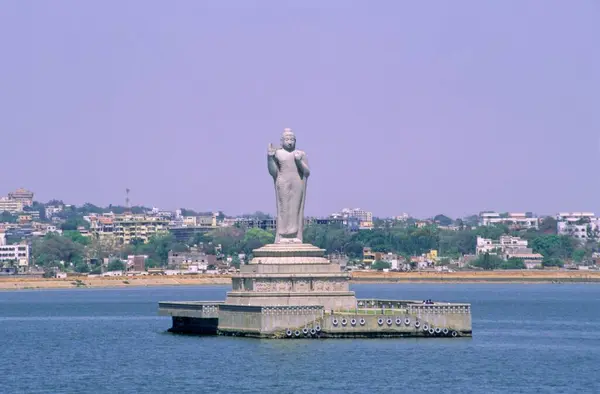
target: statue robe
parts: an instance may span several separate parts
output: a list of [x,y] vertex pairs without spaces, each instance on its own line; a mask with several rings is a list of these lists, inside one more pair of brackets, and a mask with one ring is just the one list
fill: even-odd
[[[296,162],[294,155],[295,151],[289,152],[283,149],[278,149],[275,154],[275,162],[277,166],[277,172],[274,178],[277,206],[277,220],[276,243],[286,239],[292,240],[295,242],[302,242],[304,218],[304,204],[305,200],[307,179],[301,167]],[[308,167],[305,154],[302,162]]]

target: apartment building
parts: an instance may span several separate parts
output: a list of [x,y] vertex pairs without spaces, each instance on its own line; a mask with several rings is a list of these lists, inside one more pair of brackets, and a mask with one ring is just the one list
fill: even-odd
[[340,212],[331,214],[330,217],[333,219],[340,219],[344,220],[344,224],[348,224],[348,221],[354,220],[358,221],[358,225],[359,229],[373,229],[373,216],[372,212],[368,211],[358,208],[345,208]]
[[208,266],[217,264],[216,256],[204,253],[200,248],[192,247],[189,251],[179,252],[169,251],[168,258],[168,268],[186,269],[192,266],[196,266],[200,270],[206,270]]
[[217,215],[212,215],[210,216],[186,216],[182,217],[182,225],[188,227],[217,227]]
[[122,244],[130,244],[133,240],[138,239],[145,243],[154,235],[165,233],[168,231],[168,220],[162,217],[128,214],[118,214],[108,213],[110,214],[94,215],[83,218],[90,222],[90,234],[100,239],[107,238],[111,238]]
[[557,225],[557,233],[561,235],[567,235],[577,239],[580,241],[584,242],[589,239],[595,239],[599,238],[600,232],[600,218],[596,217],[593,212],[561,212],[556,215]]
[[501,236],[499,240],[497,241],[480,237],[477,237],[476,251],[476,255],[479,255],[487,253],[496,255],[506,260],[513,258],[517,258],[523,260],[525,267],[529,269],[541,267],[543,259],[543,255],[533,252],[531,248],[528,247],[528,241],[519,237],[505,236]]
[[3,212],[8,212],[11,214],[15,214],[19,213],[23,211],[24,206],[22,201],[10,199],[9,197],[0,197],[0,213]]
[[479,255],[487,253],[492,254],[504,254],[511,251],[516,251],[524,249],[528,247],[528,241],[520,238],[521,237],[514,237],[506,235],[501,237],[498,241],[490,239],[483,238],[478,236],[476,246],[476,255]]
[[4,232],[0,232],[0,265],[6,262],[10,261],[14,261],[21,270],[29,265],[30,253],[30,247],[26,244],[22,244],[6,245],[5,236]]
[[534,216],[532,213],[508,213],[486,212],[481,212],[479,216],[479,226],[486,226],[498,224],[503,224],[508,226],[512,229],[528,229],[532,228],[536,229],[539,228],[539,218]]
[[32,206],[33,204],[34,193],[30,191],[23,188],[20,188],[15,191],[8,194],[8,198],[15,201],[20,201],[23,205],[24,206]]

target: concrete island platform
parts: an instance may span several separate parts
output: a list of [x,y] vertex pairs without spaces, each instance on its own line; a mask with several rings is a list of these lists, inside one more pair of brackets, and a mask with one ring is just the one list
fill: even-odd
[[356,299],[354,292],[349,290],[349,274],[341,272],[339,265],[332,263],[324,257],[324,250],[309,244],[270,244],[254,251],[254,257],[250,263],[241,267],[240,272],[232,276],[232,291],[228,292],[226,301],[159,302],[159,315],[173,317],[170,332],[188,334],[242,336],[261,338],[381,338],[404,337],[468,337],[472,336],[471,304],[401,300]]
[[232,305],[221,302],[159,302],[159,315],[172,316],[172,326],[169,332],[186,334],[244,336],[262,338],[380,338],[403,337],[471,337],[471,317],[469,304],[445,303],[424,304],[420,301],[406,301],[369,299],[358,300],[357,308],[350,310],[325,310],[321,305],[287,306],[254,306]]

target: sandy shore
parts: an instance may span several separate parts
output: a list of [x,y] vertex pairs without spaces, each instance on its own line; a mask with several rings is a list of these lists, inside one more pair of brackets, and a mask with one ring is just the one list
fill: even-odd
[[[354,272],[352,276],[352,283],[392,283],[396,282],[407,283],[545,283],[568,282],[600,283],[600,271],[479,271],[477,272],[459,272],[447,273],[427,272],[393,273],[371,272]],[[64,279],[56,279],[5,277],[0,278],[0,290],[39,289],[96,288],[105,288],[143,286],[221,285],[231,285],[231,279],[230,275],[191,275],[189,276],[155,276],[133,277],[98,277],[90,278],[83,276],[79,277],[75,276]]]
[[134,277],[98,277],[94,278],[80,277],[68,277],[67,279],[23,278],[0,278],[0,290],[37,289],[53,289],[80,288],[99,288],[151,286],[171,286],[194,285],[231,285],[231,280],[230,276],[194,275],[196,276],[156,276]]

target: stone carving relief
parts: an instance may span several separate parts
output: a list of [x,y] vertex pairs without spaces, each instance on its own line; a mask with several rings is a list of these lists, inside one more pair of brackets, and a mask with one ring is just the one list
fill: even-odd
[[275,291],[280,292],[288,292],[292,290],[292,284],[291,280],[279,280],[274,283],[274,287]]
[[254,284],[254,291],[259,292],[267,292],[272,291],[272,283],[267,281],[256,281]]
[[321,280],[313,280],[312,284],[313,286],[313,290],[316,291],[323,291],[324,289],[324,284],[325,282]]
[[303,292],[308,291],[310,291],[310,285],[309,281],[305,280],[299,280],[295,282],[295,291]]

